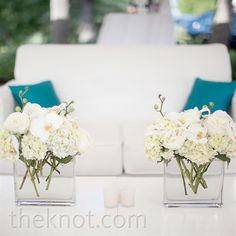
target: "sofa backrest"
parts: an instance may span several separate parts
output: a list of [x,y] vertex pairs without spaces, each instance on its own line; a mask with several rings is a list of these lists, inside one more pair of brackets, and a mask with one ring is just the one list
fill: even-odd
[[221,45],[187,46],[113,46],[92,45],[90,46],[68,45],[26,45],[20,47],[17,52],[15,71],[15,77],[18,83],[31,83],[48,79],[52,80],[62,101],[72,99],[76,102],[79,119],[88,121],[119,122],[137,120],[151,120],[156,117],[156,113],[152,108],[157,99],[158,94],[160,93],[167,97],[166,106],[166,111],[180,111],[183,107],[195,78],[200,77],[208,80],[223,81],[231,81],[231,73],[229,57],[226,48]]

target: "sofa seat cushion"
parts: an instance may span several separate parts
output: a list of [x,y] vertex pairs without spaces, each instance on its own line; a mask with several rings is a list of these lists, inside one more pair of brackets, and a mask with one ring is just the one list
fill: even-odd
[[123,171],[122,164],[123,166],[122,159],[122,150],[121,129],[119,124],[115,123],[99,123],[81,122],[81,127],[89,132],[92,138],[92,144],[89,150],[81,156],[78,157],[76,161],[76,173],[79,175],[118,175],[122,174],[122,169]]
[[144,137],[146,130],[147,126],[151,122],[143,121],[135,122],[127,122],[123,124],[122,129],[122,134],[124,142],[123,148],[123,152],[124,170],[126,174],[135,175],[142,174],[146,175],[161,174],[163,173],[163,166],[162,164],[158,164],[152,160],[148,159],[144,152]]

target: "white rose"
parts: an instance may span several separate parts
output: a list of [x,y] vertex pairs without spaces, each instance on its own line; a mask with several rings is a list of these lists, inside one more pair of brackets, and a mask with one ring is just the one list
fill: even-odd
[[47,109],[45,108],[43,108],[38,104],[28,102],[25,106],[23,110],[23,113],[27,114],[30,118],[31,119],[32,119],[45,115],[47,113]]
[[80,154],[82,154],[86,151],[87,151],[89,147],[90,147],[92,142],[91,139],[91,138],[88,132],[84,130],[80,129],[79,134],[79,138],[78,149]]
[[204,121],[204,125],[207,129],[210,136],[217,135],[223,135],[221,136],[227,135],[227,127],[228,127],[230,122],[232,122],[232,120],[230,116],[227,113],[220,110],[217,111],[207,116],[205,120]]
[[177,150],[181,148],[185,141],[187,136],[186,130],[184,129],[179,128],[168,132],[170,133],[164,138],[165,140],[163,144],[164,147],[171,150]]
[[24,134],[28,131],[30,123],[30,120],[28,115],[24,113],[19,112],[15,112],[10,115],[9,115],[4,123],[3,127],[9,132],[13,134]]
[[32,120],[30,127],[30,131],[32,135],[41,139],[41,141],[46,142],[51,133],[60,128],[63,122],[63,118],[61,116],[54,113],[47,113],[46,115],[38,117],[38,118]]
[[188,127],[187,132],[188,130],[187,138],[197,144],[203,144],[207,143],[207,131],[206,127],[204,127],[199,123],[195,123],[197,124],[192,124]]

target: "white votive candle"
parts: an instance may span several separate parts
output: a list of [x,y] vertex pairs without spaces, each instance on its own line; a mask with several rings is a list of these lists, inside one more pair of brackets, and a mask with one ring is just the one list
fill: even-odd
[[116,208],[118,206],[119,200],[119,196],[118,191],[114,188],[108,188],[104,189],[104,206],[107,208]]
[[135,204],[135,189],[129,188],[125,189],[122,189],[120,192],[120,203],[123,205],[121,206],[128,207],[133,207]]

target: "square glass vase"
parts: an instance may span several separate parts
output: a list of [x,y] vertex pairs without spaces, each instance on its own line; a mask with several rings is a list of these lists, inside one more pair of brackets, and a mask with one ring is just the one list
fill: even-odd
[[17,205],[26,205],[63,206],[70,206],[75,204],[76,195],[75,186],[75,157],[73,160],[66,164],[61,164],[57,167],[58,173],[55,170],[53,173],[48,190],[46,189],[48,181],[46,180],[50,173],[51,168],[48,166],[44,166],[42,174],[38,174],[38,178],[35,178],[35,184],[38,192],[38,196],[37,196],[34,185],[29,174],[30,173],[26,173],[27,169],[25,165],[21,160],[17,160],[14,164],[14,173],[15,201]]
[[176,160],[172,160],[168,165],[164,165],[164,205],[167,207],[221,207],[223,204],[222,198],[223,192],[224,175],[225,163],[222,161],[218,161],[216,160],[212,162],[207,171],[203,176],[207,184],[207,188],[203,188],[200,184],[197,193],[194,193],[190,187],[187,178],[185,178],[187,194],[186,196],[183,181],[179,167]]

